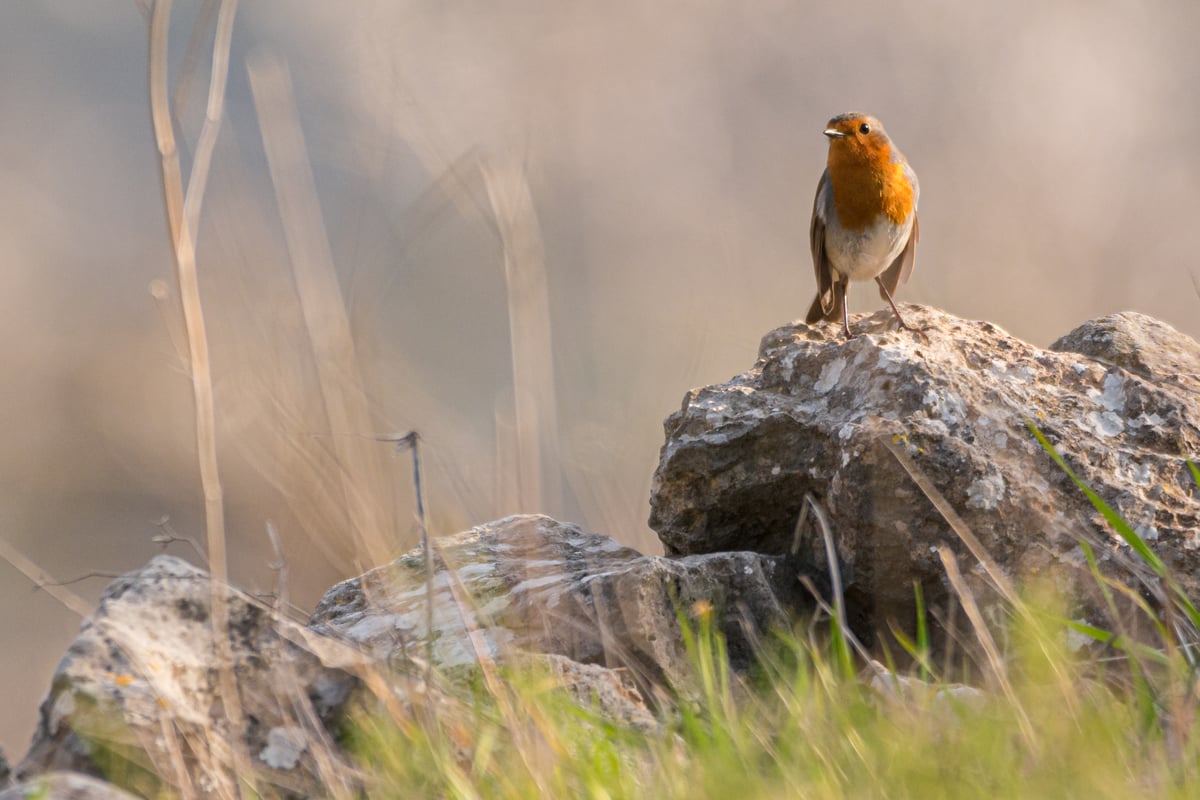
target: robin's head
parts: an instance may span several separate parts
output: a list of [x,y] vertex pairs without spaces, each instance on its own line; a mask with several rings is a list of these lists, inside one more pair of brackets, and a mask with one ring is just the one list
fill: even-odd
[[829,161],[859,161],[876,163],[881,166],[893,161],[893,149],[891,141],[879,120],[869,115],[854,112],[839,115],[829,121],[823,133],[830,139]]

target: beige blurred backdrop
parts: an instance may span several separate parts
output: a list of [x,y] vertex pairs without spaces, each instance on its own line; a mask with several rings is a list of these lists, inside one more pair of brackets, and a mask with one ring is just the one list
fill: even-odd
[[[813,191],[825,157],[824,122],[839,111],[864,110],[881,117],[922,178],[922,240],[916,272],[900,298],[991,321],[1042,346],[1086,319],[1128,308],[1147,312],[1197,336],[1200,145],[1200,3],[1179,2],[796,2],[354,1],[243,2],[234,31],[227,109],[199,234],[198,258],[212,345],[233,580],[262,592],[276,584],[267,523],[280,530],[290,599],[303,608],[361,564],[315,469],[331,448],[246,68],[266,52],[286,61],[376,428],[361,437],[420,430],[433,530],[444,533],[520,510],[512,480],[513,370],[503,244],[479,165],[512,165],[532,201],[547,287],[556,425],[561,492],[544,509],[654,553],[658,544],[644,524],[663,420],[690,387],[724,380],[752,365],[760,335],[803,314],[814,289],[806,236]],[[203,525],[186,355],[147,97],[147,23],[133,0],[43,0],[0,7],[0,424],[0,536],[93,602],[110,574],[136,568],[161,549],[199,561],[186,543],[155,544],[165,530],[200,541]],[[81,621],[7,564],[0,562],[0,741],[11,760],[23,754],[51,673]],[[211,36],[189,54],[189,40],[214,4],[179,0],[171,26],[171,75],[186,173],[203,114]],[[396,522],[395,549],[413,544],[410,467],[381,444]],[[856,290],[851,310],[878,308],[874,291]]]

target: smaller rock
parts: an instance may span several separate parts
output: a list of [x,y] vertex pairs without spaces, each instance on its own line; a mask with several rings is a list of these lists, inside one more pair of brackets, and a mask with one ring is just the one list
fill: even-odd
[[25,781],[19,784],[0,791],[0,800],[137,800],[138,796],[127,792],[110,783],[89,775],[73,772],[60,771],[43,774]]
[[[249,753],[268,752],[253,776],[242,776],[296,795],[322,794],[324,787],[315,760],[291,739],[296,757],[290,758],[279,732],[297,724],[289,716],[298,703],[312,702],[312,717],[332,727],[340,710],[321,700],[344,700],[357,680],[342,670],[328,668],[310,651],[280,637],[281,620],[251,598],[233,589],[228,590],[229,626],[242,709],[248,722],[245,731],[230,731],[222,706],[213,652],[210,577],[203,571],[179,558],[158,555],[145,568],[122,576],[105,589],[96,612],[87,620],[56,670],[30,750],[17,770],[20,779],[62,769],[108,777],[141,794],[155,794],[184,779],[202,788],[213,783],[202,765],[221,764],[228,746],[212,747],[215,741],[240,741]],[[184,777],[174,774],[178,764],[189,764],[196,774]]]
[[893,700],[904,699],[918,699],[932,696],[935,703],[948,703],[952,702],[977,706],[984,700],[985,695],[980,689],[962,684],[935,685],[919,679],[894,673],[878,660],[872,660],[863,672],[861,677],[874,692],[882,697]]
[[579,704],[585,708],[593,704],[604,717],[625,726],[644,731],[656,730],[661,726],[648,708],[642,695],[635,682],[626,670],[607,668],[592,664],[581,664],[559,655],[539,656],[539,660]]
[[1127,311],[1085,322],[1053,343],[1049,350],[1060,352],[1072,352],[1097,359],[1107,364],[1121,366],[1143,378],[1177,381],[1196,389],[1200,389],[1200,351],[1195,340],[1181,333],[1166,323],[1143,314]]
[[[776,593],[796,584],[778,558],[743,552],[717,553],[674,559],[644,556],[612,539],[542,515],[510,517],[436,540],[440,565],[428,587],[423,554],[417,549],[389,565],[333,587],[318,604],[309,626],[315,631],[352,640],[384,663],[432,653],[436,666],[443,671],[476,666],[481,642],[487,659],[503,659],[515,653],[553,653],[583,664],[628,667],[642,686],[679,683],[692,671],[680,632],[678,615],[702,600],[720,609],[719,628],[725,635],[735,667],[747,667],[754,655],[752,636],[788,626],[788,616]],[[434,636],[428,640],[426,609],[432,587]]]

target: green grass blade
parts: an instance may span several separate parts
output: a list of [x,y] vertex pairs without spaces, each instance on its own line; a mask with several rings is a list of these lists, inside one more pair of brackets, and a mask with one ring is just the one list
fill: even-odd
[[1138,555],[1159,577],[1166,577],[1167,573],[1166,565],[1150,548],[1143,538],[1081,478],[1072,469],[1032,421],[1027,421],[1026,425],[1049,455],[1087,497],[1094,507],[1105,519],[1112,528]]
[[914,580],[913,584],[916,608],[917,626],[917,646],[921,655],[919,661],[921,665],[920,676],[922,680],[928,681],[932,679],[931,671],[928,666],[930,647],[924,599],[920,583]]

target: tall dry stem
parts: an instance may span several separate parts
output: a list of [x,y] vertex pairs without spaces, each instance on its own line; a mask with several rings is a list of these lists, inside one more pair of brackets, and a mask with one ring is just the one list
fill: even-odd
[[481,166],[490,204],[502,242],[509,314],[516,436],[519,510],[526,513],[545,512],[555,516],[563,513],[563,490],[548,285],[541,231],[524,165],[516,152],[510,150],[484,161]]
[[221,122],[233,22],[238,0],[222,0],[215,39],[206,118],[201,136],[201,146],[192,171],[186,200],[182,190],[182,178],[169,103],[167,57],[171,0],[156,0],[151,17],[149,49],[151,113],[160,156],[170,235],[174,251],[189,347],[200,474],[205,501],[206,529],[211,580],[211,617],[219,685],[225,717],[231,732],[229,744],[233,787],[224,787],[223,795],[242,795],[241,776],[250,776],[249,760],[242,745],[244,717],[235,676],[229,631],[227,550],[224,523],[224,506],[217,459],[214,396],[208,342],[198,280],[194,238],[212,150]]
[[286,65],[277,57],[260,53],[249,64],[250,81],[264,145],[304,319],[308,330],[338,468],[338,477],[360,556],[369,565],[384,564],[392,555],[392,528],[384,501],[388,495],[382,450],[374,441],[372,418],[358,364],[355,344],[317,197],[316,187]]

